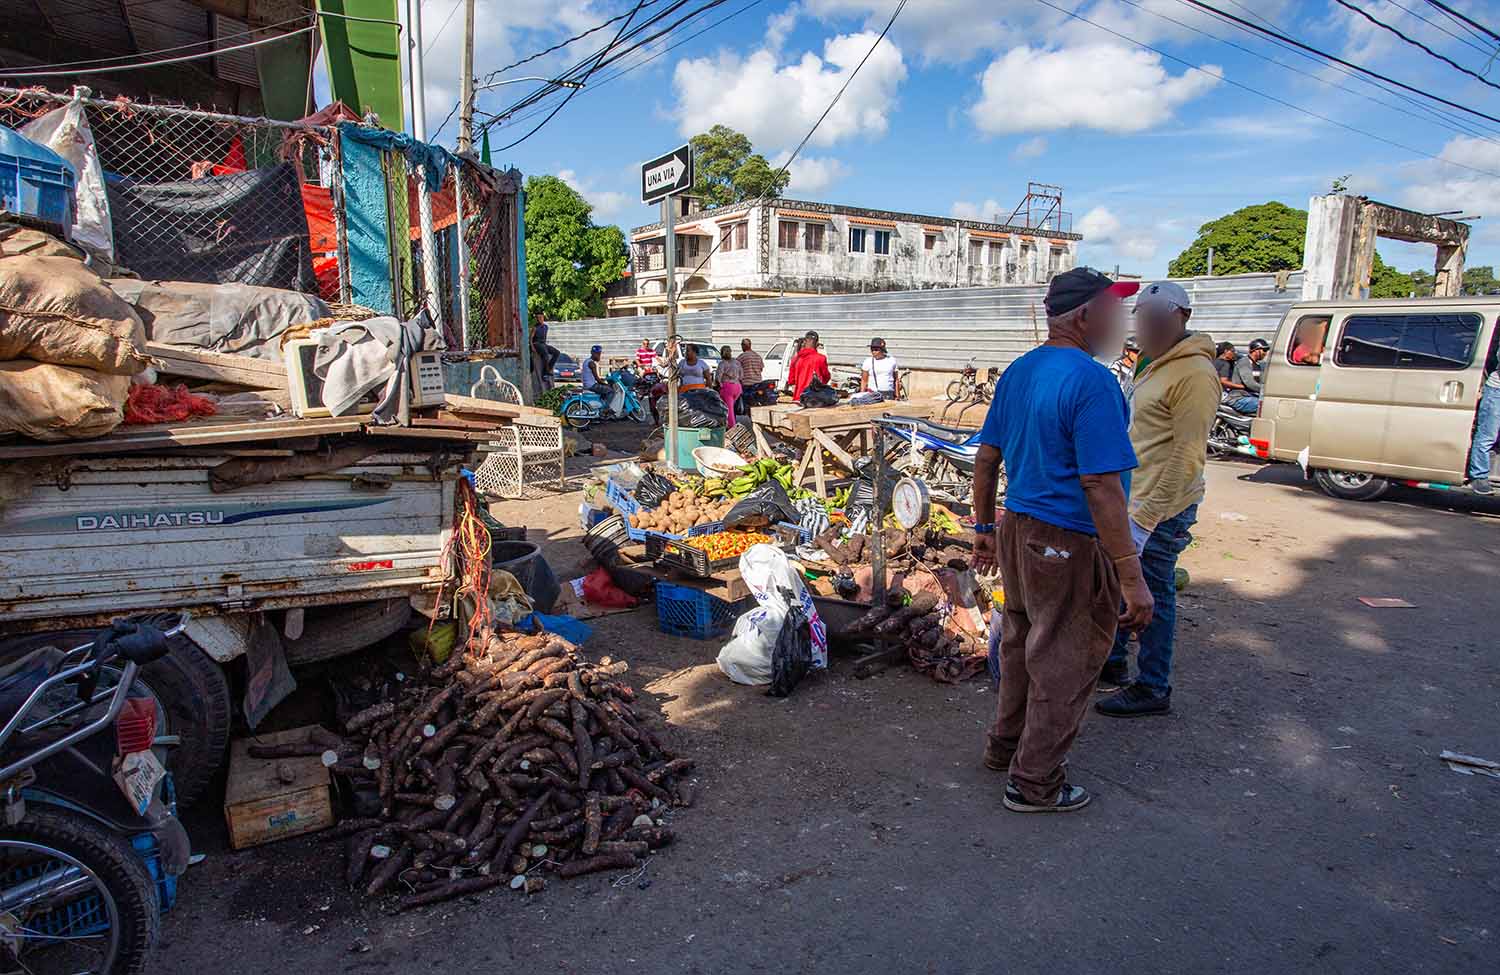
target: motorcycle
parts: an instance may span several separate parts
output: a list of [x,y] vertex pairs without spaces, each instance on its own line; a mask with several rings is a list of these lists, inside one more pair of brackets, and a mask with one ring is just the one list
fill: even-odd
[[737,403],[737,412],[748,416],[750,408],[755,407],[776,405],[778,398],[775,381],[767,380],[746,386]]
[[607,378],[610,392],[607,399],[595,390],[586,390],[576,393],[564,400],[560,410],[564,422],[573,429],[584,430],[592,423],[618,419],[630,419],[640,423],[647,423],[647,409],[636,392],[637,378],[630,371],[621,369],[611,372]]
[[1210,431],[1207,443],[1209,455],[1215,457],[1225,457],[1238,454],[1253,457],[1258,456],[1249,439],[1253,417],[1236,411],[1227,404],[1221,404],[1218,408]]
[[156,750],[159,704],[135,679],[141,667],[168,653],[167,638],[183,631],[185,615],[117,621],[93,640],[67,651],[44,645],[8,661],[0,671],[0,780],[6,821],[0,828],[0,969],[6,972],[139,973],[144,969],[159,928],[160,913],[175,899],[176,879],[186,868],[190,850],[185,830],[175,816],[169,776]]
[[[978,356],[972,356],[963,369],[960,378],[950,382],[947,388],[947,397],[950,404],[968,400],[981,401],[987,397],[987,389],[992,393],[993,385],[992,379],[982,383],[977,378],[978,372],[975,362]],[[997,370],[990,368],[990,374],[997,374]]]
[[[925,419],[888,414],[875,422],[889,433],[896,443],[886,451],[887,464],[904,475],[918,477],[926,482],[932,497],[947,502],[964,505],[972,505],[975,461],[979,450],[979,431],[945,426]],[[1007,481],[1003,464],[997,475],[996,495],[1001,498],[1006,494]]]

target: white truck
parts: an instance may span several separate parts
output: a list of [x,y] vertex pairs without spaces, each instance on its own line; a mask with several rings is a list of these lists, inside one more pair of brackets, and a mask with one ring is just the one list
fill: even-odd
[[[142,672],[161,703],[169,734],[181,740],[172,762],[180,796],[187,802],[202,790],[222,759],[230,730],[229,684],[223,669],[273,626],[291,667],[327,659],[376,643],[408,622],[413,599],[431,598],[447,571],[442,557],[451,532],[461,453],[378,453],[342,469],[214,492],[209,474],[230,457],[149,455],[54,459],[45,464],[0,465],[0,635],[8,649],[57,637],[57,632],[97,627],[118,616],[171,609],[190,612],[189,643],[178,642],[171,654]],[[259,691],[248,677],[246,698]]]

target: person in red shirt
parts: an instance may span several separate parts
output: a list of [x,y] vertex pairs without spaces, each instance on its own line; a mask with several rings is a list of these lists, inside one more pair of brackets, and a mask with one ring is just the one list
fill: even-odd
[[788,384],[792,389],[793,399],[799,399],[804,391],[812,382],[815,377],[826,384],[832,380],[826,357],[818,348],[819,336],[815,331],[809,331],[802,343],[802,347],[790,364],[788,372]]

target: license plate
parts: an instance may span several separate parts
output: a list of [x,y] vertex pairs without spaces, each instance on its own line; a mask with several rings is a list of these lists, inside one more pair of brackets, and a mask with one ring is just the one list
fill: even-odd
[[121,760],[114,777],[124,796],[136,810],[137,815],[143,816],[155,794],[157,787],[166,774],[166,770],[153,751],[147,750],[128,754]]

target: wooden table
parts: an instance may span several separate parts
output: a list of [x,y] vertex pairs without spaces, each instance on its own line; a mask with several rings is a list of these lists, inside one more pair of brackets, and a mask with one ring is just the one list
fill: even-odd
[[774,441],[795,442],[801,445],[801,455],[794,472],[794,483],[802,485],[810,474],[817,494],[826,497],[829,477],[823,458],[825,451],[852,474],[856,456],[867,455],[873,448],[872,422],[888,414],[928,418],[933,410],[930,404],[890,401],[861,406],[840,405],[832,407],[806,408],[791,403],[751,409],[751,422],[758,449],[766,456],[772,455]]
[[[713,576],[706,578],[693,576],[651,563],[643,562],[628,564],[627,568],[659,580],[699,590],[731,603],[736,602],[750,595],[750,590],[737,568],[724,569]],[[645,559],[645,547],[640,542],[621,547],[622,554],[637,559]]]

